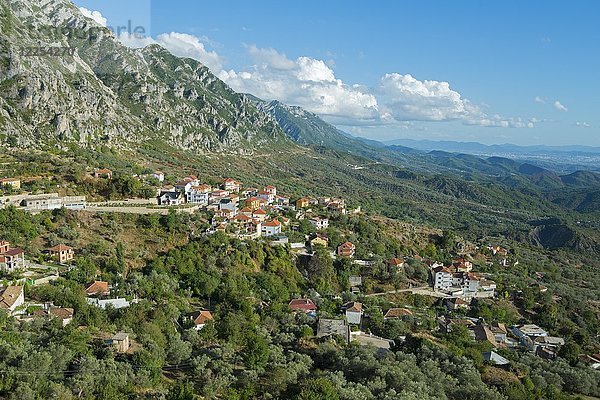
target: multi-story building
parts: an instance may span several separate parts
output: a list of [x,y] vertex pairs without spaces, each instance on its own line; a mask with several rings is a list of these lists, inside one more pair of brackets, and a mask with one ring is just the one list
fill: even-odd
[[317,229],[327,229],[329,226],[329,220],[326,218],[315,217],[317,218],[312,218],[308,221]]
[[443,266],[438,266],[432,269],[432,276],[433,286],[435,290],[448,290],[452,287],[453,279],[453,275],[449,269]]
[[11,248],[10,243],[6,241],[0,241],[0,271],[6,272],[10,273],[25,268],[25,263],[24,250],[16,248]]

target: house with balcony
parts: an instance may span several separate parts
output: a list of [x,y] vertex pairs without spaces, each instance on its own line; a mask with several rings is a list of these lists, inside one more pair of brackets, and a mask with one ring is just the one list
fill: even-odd
[[437,266],[431,270],[432,280],[434,290],[441,290],[445,291],[449,290],[452,286],[453,282],[453,275],[447,267],[441,266]]
[[337,255],[341,257],[350,257],[348,258],[354,257],[356,249],[355,245],[348,241],[344,243],[343,243],[337,247]]
[[24,250],[17,248],[12,248],[9,241],[0,241],[0,271],[10,273],[25,268],[25,254]]
[[228,178],[223,181],[222,186],[223,189],[230,192],[239,192],[241,188],[242,184],[242,183],[232,178]]
[[316,218],[311,218],[309,221],[313,227],[314,226],[317,230],[327,229],[329,226],[329,221],[327,218],[315,217]]
[[52,247],[48,250],[49,255],[60,263],[65,263],[74,259],[74,249],[71,247],[63,244],[59,244],[59,245]]
[[282,233],[282,225],[280,221],[276,220],[273,220],[262,223],[262,235],[265,236],[274,236]]

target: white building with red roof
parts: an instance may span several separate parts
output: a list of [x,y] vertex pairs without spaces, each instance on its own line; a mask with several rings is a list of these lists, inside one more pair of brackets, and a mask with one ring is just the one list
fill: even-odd
[[262,223],[262,235],[265,236],[273,236],[281,233],[282,231],[282,225],[280,221],[276,220],[273,220]]
[[0,241],[0,271],[11,273],[12,272],[25,268],[25,254],[24,250],[17,248],[12,248],[8,241]]
[[222,185],[223,189],[228,191],[239,192],[242,184],[238,181],[232,178],[228,178],[223,181]]
[[203,329],[206,324],[213,319],[211,312],[207,310],[199,310],[188,315],[189,320],[193,323],[193,329],[198,330]]
[[443,266],[438,266],[431,270],[432,276],[433,286],[435,290],[449,290],[452,285],[453,279],[453,275],[449,269]]

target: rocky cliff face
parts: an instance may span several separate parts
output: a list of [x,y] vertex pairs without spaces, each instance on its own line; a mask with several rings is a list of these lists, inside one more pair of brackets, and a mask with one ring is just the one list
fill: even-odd
[[287,142],[285,135],[274,119],[245,96],[234,92],[198,61],[177,58],[156,44],[136,51],[121,45],[109,30],[88,19],[68,0],[0,0],[0,135],[0,139],[29,146],[74,141],[89,145],[100,142],[118,146],[132,146],[149,141],[157,141],[197,152],[220,151],[250,152],[261,146]]
[[326,122],[317,115],[306,110],[300,107],[287,105],[275,100],[268,102],[254,98],[258,105],[259,109],[274,117],[286,134],[295,141],[305,145],[310,144],[321,145],[333,148],[347,148],[350,139],[341,131],[334,126]]

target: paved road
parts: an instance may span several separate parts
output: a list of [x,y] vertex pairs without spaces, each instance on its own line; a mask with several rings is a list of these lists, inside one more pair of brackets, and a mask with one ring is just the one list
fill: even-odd
[[[168,215],[170,208],[159,208],[137,207],[118,206],[114,207],[100,206],[94,206],[88,205],[85,210],[91,212],[112,212],[119,213],[142,214],[153,214]],[[181,212],[185,212],[192,213],[199,209],[198,205],[193,207],[183,208],[175,208],[176,211]]]
[[403,289],[388,291],[387,292],[375,293],[364,296],[366,297],[370,297],[383,296],[391,294],[404,293],[408,293],[424,295],[429,296],[444,298],[449,296],[443,293],[434,291],[428,286],[421,286],[423,287],[418,287]]

